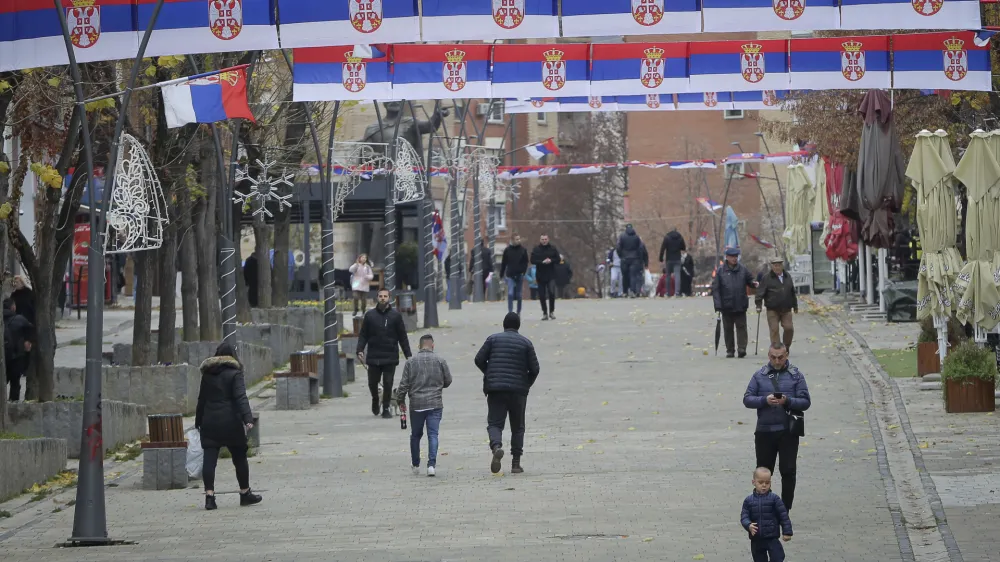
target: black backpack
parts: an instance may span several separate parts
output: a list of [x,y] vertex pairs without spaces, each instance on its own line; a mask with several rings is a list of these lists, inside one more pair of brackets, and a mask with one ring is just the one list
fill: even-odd
[[16,343],[14,340],[13,334],[10,328],[9,322],[4,322],[4,345],[5,359],[10,359],[15,357],[16,353]]

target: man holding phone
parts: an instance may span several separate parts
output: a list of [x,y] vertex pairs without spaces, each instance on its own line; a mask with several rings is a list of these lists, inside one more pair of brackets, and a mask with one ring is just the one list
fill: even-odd
[[743,400],[745,407],[757,410],[757,421],[754,438],[757,467],[764,467],[773,472],[777,460],[782,483],[781,498],[789,511],[793,503],[796,478],[796,460],[800,436],[804,436],[804,421],[803,412],[811,406],[810,394],[803,374],[788,361],[788,349],[782,342],[773,342],[768,351],[769,362],[752,375]]

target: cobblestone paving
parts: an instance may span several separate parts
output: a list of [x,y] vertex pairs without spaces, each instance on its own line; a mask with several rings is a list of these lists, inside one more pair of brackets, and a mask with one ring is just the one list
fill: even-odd
[[[265,498],[260,506],[239,509],[232,469],[220,462],[218,512],[205,512],[200,489],[159,492],[138,490],[140,459],[118,468],[120,485],[107,490],[109,533],[134,544],[87,550],[53,548],[71,534],[73,509],[58,512],[51,497],[0,522],[0,545],[4,561],[135,560],[297,561],[318,560],[438,561],[533,560],[555,561],[668,560],[736,561],[749,559],[747,535],[737,526],[741,501],[751,490],[754,414],[740,403],[748,379],[765,355],[734,361],[715,356],[711,347],[714,319],[708,298],[682,300],[559,302],[556,322],[540,322],[536,303],[526,303],[522,333],[535,340],[543,370],[529,400],[523,475],[490,475],[481,379],[471,360],[485,336],[497,330],[506,308],[499,304],[467,305],[461,313],[440,309],[447,326],[435,332],[439,353],[449,361],[456,381],[446,392],[437,478],[411,475],[408,465],[408,433],[400,430],[398,421],[373,418],[363,378],[346,386],[350,397],[326,401],[306,412],[276,412],[271,400],[262,405],[262,453],[251,460],[252,482]],[[797,497],[792,517],[796,533],[787,550],[790,562],[903,561],[879,467],[862,387],[813,315],[797,315],[794,361],[807,375],[814,401],[800,451]]]

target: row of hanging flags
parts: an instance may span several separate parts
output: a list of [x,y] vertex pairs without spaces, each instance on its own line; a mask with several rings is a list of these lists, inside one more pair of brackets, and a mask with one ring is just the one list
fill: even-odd
[[[487,41],[511,39],[720,32],[792,31],[892,29],[939,30],[980,29],[980,0],[563,0],[560,12],[559,0],[295,0],[169,0],[164,3],[145,55],[154,56],[359,44],[473,40]],[[79,62],[134,58],[158,0],[61,0]],[[0,71],[65,64],[67,60],[58,17],[52,0],[5,0],[0,3]]]
[[599,96],[634,96],[623,105],[648,105],[644,96],[710,92],[747,92],[838,89],[935,89],[991,91],[992,85],[989,32],[960,31],[901,35],[790,39],[607,44],[421,45],[374,45],[369,59],[357,54],[358,46],[294,49],[294,100],[299,101],[486,98],[529,100],[533,98],[587,98]]

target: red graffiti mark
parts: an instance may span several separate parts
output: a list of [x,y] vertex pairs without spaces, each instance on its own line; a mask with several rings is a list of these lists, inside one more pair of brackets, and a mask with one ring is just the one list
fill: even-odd
[[102,425],[102,418],[99,416],[96,422],[87,427],[85,432],[87,439],[87,447],[90,453],[90,460],[102,458],[103,452]]

